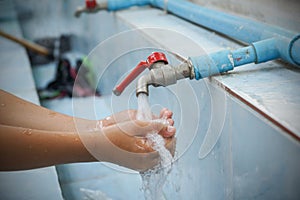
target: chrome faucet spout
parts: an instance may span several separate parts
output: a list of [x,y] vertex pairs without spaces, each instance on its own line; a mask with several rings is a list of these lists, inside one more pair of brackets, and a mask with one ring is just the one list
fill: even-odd
[[150,73],[147,74],[142,76],[138,79],[136,87],[136,96],[137,96],[142,93],[147,94],[145,95],[149,96],[149,93],[148,86],[152,84],[152,81]]

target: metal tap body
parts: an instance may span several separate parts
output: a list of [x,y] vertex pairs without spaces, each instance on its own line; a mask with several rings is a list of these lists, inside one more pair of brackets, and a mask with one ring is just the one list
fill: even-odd
[[185,62],[179,65],[180,66],[173,67],[170,65],[163,62],[156,62],[152,67],[149,72],[148,74],[144,75],[138,79],[136,89],[136,93],[137,97],[140,93],[144,93],[148,95],[149,95],[149,91],[148,89],[149,85],[153,85],[154,87],[163,86],[165,86],[164,87],[169,85],[176,84],[178,79],[179,80],[184,78],[188,78],[192,79],[193,78],[192,73],[192,67],[189,62]]

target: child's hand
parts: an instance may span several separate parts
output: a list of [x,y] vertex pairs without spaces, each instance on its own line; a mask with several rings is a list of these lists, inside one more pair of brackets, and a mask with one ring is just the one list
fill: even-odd
[[136,119],[136,115],[137,111],[133,110],[129,110],[123,111],[103,120],[103,133],[110,143],[110,155],[107,161],[121,165],[139,171],[144,171],[154,166],[159,162],[159,154],[153,150],[150,143],[145,136],[148,133],[157,132],[164,137],[166,148],[170,151],[173,156],[174,153],[176,140],[174,136],[176,130],[173,126],[174,122],[171,118],[173,113],[167,109],[163,109],[160,114],[159,118],[153,117],[156,119],[149,121],[141,121]]

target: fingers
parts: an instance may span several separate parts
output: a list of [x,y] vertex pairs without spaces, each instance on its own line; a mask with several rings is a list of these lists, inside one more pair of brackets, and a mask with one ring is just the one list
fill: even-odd
[[173,126],[174,122],[174,120],[172,119],[163,120],[165,119],[156,119],[158,120],[153,120],[151,121],[153,129],[154,130],[158,131],[160,135],[161,135],[166,138],[169,138],[174,136],[176,132],[176,128]]
[[136,120],[135,115],[136,117],[136,111],[134,110],[128,110],[120,112],[115,114],[110,117],[108,117],[104,120],[103,121],[104,126],[106,127],[114,125],[118,126],[122,131],[128,135],[135,136],[144,136],[148,133],[155,131],[162,135],[163,137],[168,138],[173,137],[176,131],[176,127],[173,127],[174,123],[174,121],[172,118],[173,114],[174,113],[166,108],[163,108],[160,113],[160,117],[153,120],[147,122],[145,121]]
[[174,120],[170,118],[171,119],[167,119],[168,122],[170,126],[173,126],[174,124]]
[[168,108],[163,108],[160,112],[160,118],[166,119],[171,118],[172,118],[173,112],[167,109]]
[[[125,110],[114,114],[113,115],[108,117],[103,120],[104,125],[107,126],[114,125],[114,124],[128,121],[132,120],[136,120],[136,116],[137,112],[136,110]],[[171,118],[172,118],[173,112],[166,108],[163,108],[160,112],[159,118],[161,119],[166,119],[168,120],[170,125],[173,126],[174,122]],[[153,119],[159,119],[154,115],[153,115]]]
[[148,133],[152,133],[153,131],[158,132],[162,130],[163,128],[168,126],[168,124],[166,120],[156,119],[157,120],[145,121],[135,120],[127,121],[120,123],[118,123],[112,126],[109,127],[117,129],[120,131],[130,136],[138,136],[143,137],[147,135]]
[[[173,112],[166,108],[163,108],[160,112],[159,119],[155,118],[153,119],[156,119],[152,121],[154,122],[153,125],[155,130],[159,132],[163,137],[168,138],[172,137],[174,136],[176,132],[176,128],[174,126],[173,128],[174,122],[173,118],[172,120]],[[158,126],[160,122],[163,122],[164,126]],[[155,124],[155,122],[158,122],[158,124]],[[165,120],[167,121],[162,121]]]
[[162,129],[159,133],[160,134],[164,137],[166,138],[170,138],[174,136],[176,132],[176,128],[172,126],[170,126],[170,125]]
[[173,128],[174,122],[173,118],[172,120],[173,112],[167,109],[168,108],[163,108],[160,113],[160,118],[162,119],[166,119],[168,123],[168,126],[164,128],[160,131],[160,133],[163,137],[168,138],[173,137],[176,131],[176,129],[174,126]]
[[115,124],[113,127],[117,128],[124,133],[130,136],[138,136],[143,137],[147,135],[149,133],[155,132],[159,132],[163,137],[171,137],[175,134],[176,130],[175,127],[171,126],[167,120],[159,119],[154,119],[156,120],[147,121],[133,120]]
[[137,111],[135,110],[126,110],[119,112],[112,115],[111,118],[112,120],[113,118],[113,123],[119,123],[132,120],[135,120]]

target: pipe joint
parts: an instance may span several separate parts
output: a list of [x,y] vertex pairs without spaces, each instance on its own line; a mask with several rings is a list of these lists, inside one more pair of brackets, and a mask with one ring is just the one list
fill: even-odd
[[256,58],[255,62],[256,64],[268,61],[279,58],[280,56],[278,49],[279,49],[277,43],[277,39],[275,38],[272,38],[268,39],[252,43],[252,45],[255,51]]

